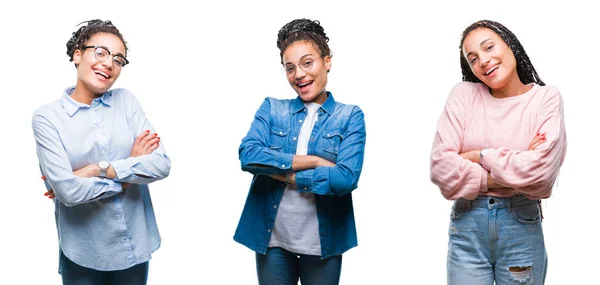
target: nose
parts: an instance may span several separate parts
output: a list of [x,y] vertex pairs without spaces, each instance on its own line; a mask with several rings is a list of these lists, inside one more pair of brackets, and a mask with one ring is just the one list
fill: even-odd
[[306,76],[306,72],[300,68],[299,67],[295,69],[295,75],[294,75],[296,80],[299,81]]
[[486,68],[487,64],[488,66],[491,60],[491,57],[490,57],[486,55],[482,55],[481,57],[480,55],[480,59],[479,61],[480,67],[484,68],[485,66]]
[[113,59],[111,55],[106,56],[103,60],[101,60],[102,65],[107,68],[110,69],[112,69],[113,65]]

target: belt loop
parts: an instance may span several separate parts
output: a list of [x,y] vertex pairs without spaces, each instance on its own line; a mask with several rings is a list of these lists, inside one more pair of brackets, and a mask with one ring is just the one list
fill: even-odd
[[537,199],[537,202],[539,206],[540,216],[542,220],[544,219],[543,212],[542,208],[541,199]]
[[511,213],[512,211],[512,200],[514,196],[512,196],[510,197],[505,200],[506,202],[506,206],[508,213]]

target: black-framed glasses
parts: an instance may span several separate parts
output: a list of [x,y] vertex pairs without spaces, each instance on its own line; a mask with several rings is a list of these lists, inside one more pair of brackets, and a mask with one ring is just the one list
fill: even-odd
[[296,73],[296,66],[297,66],[302,70],[306,72],[310,71],[313,67],[316,60],[316,59],[325,57],[322,55],[320,56],[315,58],[314,56],[309,54],[302,57],[300,59],[297,65],[296,64],[288,63],[284,64],[284,69],[287,75],[290,76]]
[[94,55],[97,60],[103,61],[107,58],[112,55],[112,62],[115,67],[120,68],[124,67],[125,65],[129,64],[129,62],[123,55],[119,53],[117,54],[113,54],[109,51],[107,47],[103,46],[83,46],[82,49],[93,48],[94,50]]

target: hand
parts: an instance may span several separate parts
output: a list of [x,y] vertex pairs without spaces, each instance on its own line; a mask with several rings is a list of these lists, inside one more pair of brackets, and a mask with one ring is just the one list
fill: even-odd
[[476,163],[480,163],[480,150],[474,150],[466,152],[460,153],[458,154],[465,159],[469,160]]
[[542,134],[538,133],[537,134],[530,143],[528,149],[529,150],[535,150],[537,147],[538,146],[546,142],[546,140],[545,133]]
[[[54,193],[52,189],[51,189],[44,193],[44,196],[46,196],[50,199],[56,198],[55,197]],[[46,177],[45,176],[41,176],[42,181],[43,180],[46,180]]]
[[149,130],[147,130],[138,135],[133,145],[130,156],[132,157],[136,157],[149,154],[159,147],[160,137],[155,133],[151,135]]
[[487,188],[489,189],[506,188],[507,186],[502,185],[493,180],[493,179],[490,173],[488,171],[487,180]]
[[[271,174],[273,175],[268,175],[272,178],[285,183],[288,183],[288,181],[286,181],[286,174]],[[291,185],[295,185],[295,173],[291,173],[290,176],[289,184]]]

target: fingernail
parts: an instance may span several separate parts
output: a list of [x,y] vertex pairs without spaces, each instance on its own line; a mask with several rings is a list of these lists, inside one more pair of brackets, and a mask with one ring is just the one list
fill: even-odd
[[46,177],[42,175],[41,178],[41,179],[46,180]]
[[145,131],[148,133],[151,131],[147,130]]
[[160,140],[160,137],[157,138]]

